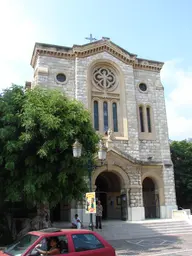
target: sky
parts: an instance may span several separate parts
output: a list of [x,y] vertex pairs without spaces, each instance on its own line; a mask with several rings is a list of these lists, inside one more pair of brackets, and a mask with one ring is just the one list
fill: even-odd
[[0,0],[0,74],[1,78],[0,89],[7,88],[12,83],[24,85],[26,81],[32,81],[33,71],[30,62],[35,42],[40,42],[60,45],[71,46],[74,44],[81,44],[88,43],[85,39],[91,32],[96,39],[101,39],[103,36],[108,37],[115,43],[130,52],[136,54],[141,58],[156,60],[165,62],[161,75],[162,82],[165,88],[165,92],[169,132],[170,139],[175,140],[180,140],[192,137],[192,66],[191,62],[192,54],[191,48],[192,44],[192,0],[97,0]]

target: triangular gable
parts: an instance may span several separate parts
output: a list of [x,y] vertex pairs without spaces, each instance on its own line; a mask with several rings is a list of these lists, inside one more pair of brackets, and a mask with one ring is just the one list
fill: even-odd
[[144,69],[160,71],[163,65],[163,62],[159,62],[150,60],[148,60],[137,58],[137,55],[130,53],[116,44],[109,40],[99,40],[94,42],[82,45],[73,45],[73,47],[70,47],[54,45],[38,43],[35,44],[32,57],[31,62],[32,67],[34,68],[37,58],[38,55],[43,55],[55,57],[60,58],[66,58],[73,59],[77,57],[79,58],[83,58],[103,52],[106,52],[118,59],[127,64],[133,65],[135,69],[139,68],[144,68]]

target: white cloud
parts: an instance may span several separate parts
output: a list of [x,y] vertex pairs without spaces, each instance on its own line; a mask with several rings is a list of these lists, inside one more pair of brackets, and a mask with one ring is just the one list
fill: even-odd
[[166,100],[167,112],[169,131],[170,138],[180,140],[192,137],[192,73],[189,69],[185,70],[185,69],[178,66],[181,66],[182,62],[181,60],[173,60],[165,63],[161,73],[161,78],[166,90]]

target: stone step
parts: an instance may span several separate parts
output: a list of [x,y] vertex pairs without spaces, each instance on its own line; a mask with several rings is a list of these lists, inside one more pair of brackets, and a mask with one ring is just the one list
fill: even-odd
[[180,233],[176,232],[159,233],[157,234],[158,233],[152,234],[154,233],[144,234],[128,234],[125,236],[121,234],[116,234],[112,235],[106,234],[102,232],[98,232],[102,237],[109,241],[112,240],[123,240],[136,239],[140,239],[148,237],[158,237],[164,235],[164,236],[167,235],[167,236],[172,235],[192,235],[192,231],[190,232],[186,232],[182,231],[184,232],[178,232]]
[[139,227],[150,228],[159,228],[163,227],[161,228],[168,227],[179,227],[192,226],[192,225],[188,224],[190,223],[184,222],[186,223],[181,223],[173,224],[175,223],[170,224],[156,225],[150,225],[136,224],[132,224],[116,225],[112,225],[102,224],[103,227],[110,228],[120,228],[129,227],[131,229],[137,228],[137,227],[141,228]]
[[108,229],[108,228],[111,229],[117,229],[121,228],[122,229],[126,229],[128,228],[133,230],[138,228],[142,229],[143,228],[147,229],[154,228],[158,229],[161,228],[159,229],[168,228],[175,228],[179,227],[178,228],[182,227],[183,228],[188,227],[192,227],[189,223],[185,222],[186,223],[182,223],[178,224],[180,223],[174,224],[172,222],[171,226],[170,224],[157,225],[159,224],[155,225],[147,225],[137,224],[131,225],[133,224],[116,225],[107,225],[103,224],[102,226]]
[[[157,233],[155,234],[171,233],[175,232],[176,233],[188,232],[192,232],[192,229],[185,228],[187,229],[174,229],[170,230],[172,229],[156,230],[141,230],[133,231],[133,232],[126,230],[128,231],[119,231],[109,230],[111,231],[107,230],[104,230],[105,233],[110,235],[112,233],[116,232],[116,234],[127,235],[127,234],[138,235],[138,236],[142,234],[152,234],[153,232],[153,234]],[[95,231],[97,231],[96,229]]]
[[139,234],[137,235],[144,233],[161,233],[180,232],[186,231],[188,232],[192,232],[192,227],[186,226],[184,227],[173,227],[155,228],[139,228],[139,227],[135,229],[128,229],[130,228],[124,229],[112,229],[103,227],[103,230],[105,230],[105,232],[109,233],[109,234],[114,232],[122,234],[126,234],[125,235],[129,233],[134,234]]
[[150,225],[150,227],[148,226],[144,226],[140,225],[136,226],[136,224],[134,228],[131,228],[131,225],[127,225],[122,228],[121,227],[117,228],[107,227],[103,227],[103,230],[98,232],[107,240],[129,239],[134,239],[146,237],[157,237],[162,235],[166,235],[187,234],[192,234],[192,226],[187,223],[181,223],[181,225],[174,226],[173,224],[171,225],[165,225],[159,226],[161,225],[156,226]]
[[[175,228],[169,229],[171,228],[161,229],[141,229],[129,230],[131,229],[123,230],[119,230],[109,229],[111,230],[103,228],[104,231],[110,233],[108,232],[112,232],[116,231],[114,232],[124,234],[130,233],[132,234],[145,233],[149,233],[154,232],[152,233],[156,232],[157,233],[162,232],[160,233],[165,232],[173,232],[188,231],[192,231],[192,228],[188,227],[183,228],[181,227],[179,228]],[[96,231],[98,230],[96,229],[95,229]]]
[[134,232],[138,230],[139,232],[143,231],[147,231],[145,232],[152,230],[156,231],[160,230],[158,231],[169,230],[182,230],[182,229],[184,230],[189,229],[187,230],[192,230],[192,226],[190,225],[186,226],[170,227],[169,226],[165,227],[152,227],[148,228],[144,227],[139,227],[132,229],[134,228],[126,227],[117,229],[117,228],[115,229],[111,227],[111,228],[103,226],[103,230],[109,231],[113,231],[116,230],[116,231],[120,230],[121,232],[126,231],[130,232]]
[[121,221],[117,222],[109,221],[111,222],[102,221],[103,225],[108,225],[110,224],[112,226],[127,225],[143,225],[147,226],[150,225],[148,226],[161,225],[179,225],[189,223],[185,220],[181,221],[169,221],[159,222],[161,221],[157,222],[131,222]]
[[181,228],[189,227],[191,226],[192,228],[192,225],[188,224],[184,224],[186,225],[167,225],[159,226],[161,225],[157,226],[158,225],[151,226],[137,225],[139,226],[134,225],[136,226],[127,225],[121,226],[109,226],[111,227],[103,225],[102,226],[106,228],[104,229],[132,229],[130,230],[139,229],[137,228],[142,229],[158,229],[171,228],[169,229],[174,228],[178,228],[182,227]]
[[[171,222],[165,223],[167,222],[163,223],[151,223],[141,224],[139,225],[146,226],[150,226],[148,227],[153,226],[174,226],[172,225],[177,226],[186,225],[189,223],[185,221],[183,222]],[[136,225],[138,225],[137,223]]]
[[166,223],[161,225],[161,224],[148,225],[142,224],[128,224],[120,225],[122,224],[117,225],[109,224],[103,224],[105,223],[101,224],[106,227],[111,227],[115,228],[122,227],[132,227],[130,228],[139,227],[174,227],[172,226],[178,227],[183,226],[187,226],[190,224],[186,222],[184,223],[170,223],[172,224]]
[[[192,225],[186,221],[170,220],[165,221],[159,220],[161,221],[149,221],[137,222],[131,223],[133,222],[113,221],[104,221],[102,224],[103,229],[101,230],[96,230],[95,228],[95,231],[99,233],[107,240],[131,239],[134,239],[146,237],[155,237],[163,235],[189,234],[192,234]],[[64,228],[62,224],[60,224],[59,228]],[[89,226],[85,226],[86,229]]]

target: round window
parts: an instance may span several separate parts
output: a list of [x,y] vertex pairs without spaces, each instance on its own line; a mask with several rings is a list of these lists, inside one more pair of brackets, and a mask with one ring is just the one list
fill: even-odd
[[139,89],[144,92],[147,91],[147,87],[145,83],[140,83],[139,85]]
[[63,83],[66,81],[66,75],[62,73],[60,73],[56,75],[56,78],[58,82]]

